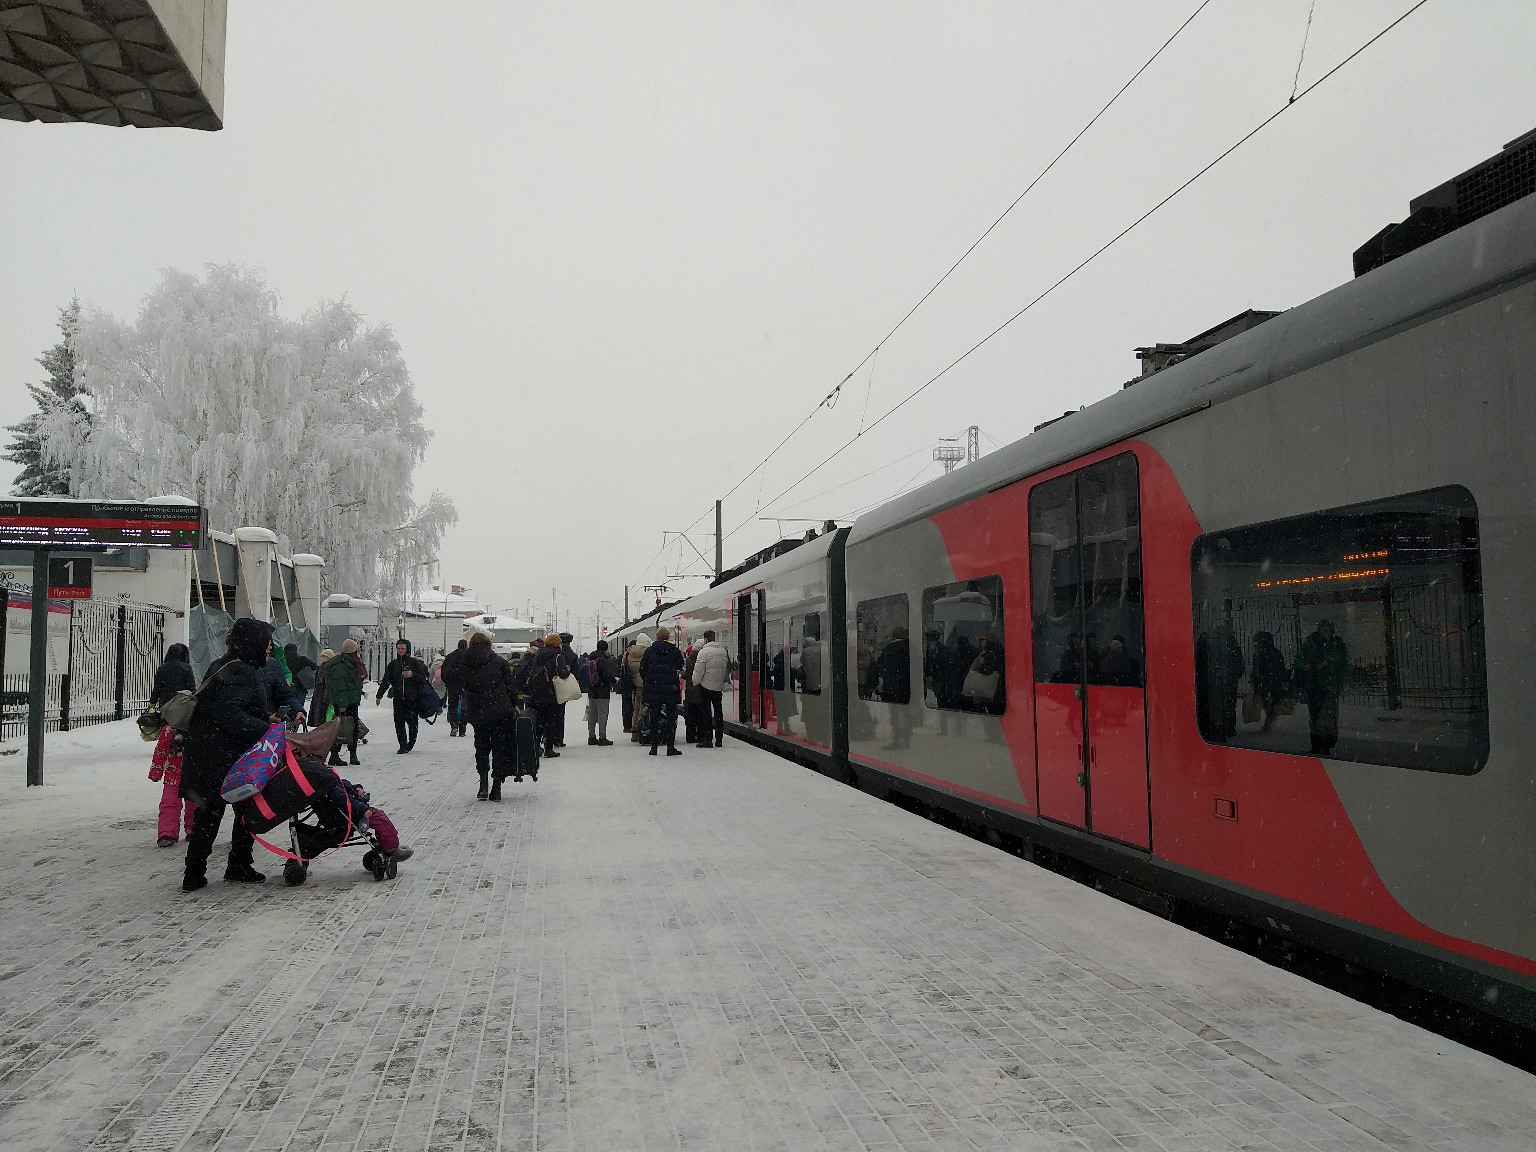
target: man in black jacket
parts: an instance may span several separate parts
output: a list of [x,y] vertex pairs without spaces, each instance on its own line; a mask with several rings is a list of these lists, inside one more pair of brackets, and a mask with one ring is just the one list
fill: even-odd
[[595,651],[589,662],[587,720],[589,745],[611,746],[613,742],[606,737],[606,728],[610,712],[612,692],[619,683],[619,662],[610,654],[607,640],[599,640]]
[[461,638],[456,649],[446,655],[439,673],[447,696],[446,706],[451,736],[465,737],[466,724],[462,694],[464,690],[465,674],[464,666],[470,641]]
[[683,754],[676,746],[676,722],[681,693],[679,677],[685,663],[682,653],[670,640],[670,630],[665,627],[657,627],[654,640],[640,662],[643,701],[652,713],[650,755],[656,755],[661,734],[665,728],[668,756],[675,756]]
[[[189,840],[182,889],[188,893],[206,886],[206,865],[226,807],[221,795],[224,779],[237,759],[264,735],[274,720],[261,674],[270,650],[272,629],[268,623],[244,617],[234,623],[227,642],[228,652],[210,667],[185,739],[181,795],[198,806]],[[243,823],[235,819],[225,878],[228,882],[262,883],[266,877],[253,868],[253,837]]]
[[396,645],[397,657],[390,662],[380,680],[376,703],[381,703],[386,692],[392,697],[394,724],[400,746],[396,754],[406,754],[414,748],[418,734],[418,710],[420,686],[427,683],[430,674],[422,661],[411,654],[411,644],[402,638]]

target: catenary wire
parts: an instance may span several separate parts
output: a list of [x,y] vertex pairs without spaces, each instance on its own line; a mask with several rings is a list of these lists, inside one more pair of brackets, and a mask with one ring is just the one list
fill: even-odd
[[[1075,276],[1195,182],[1254,137],[1261,131],[1426,4],[1430,0],[1418,0],[1411,7],[1300,92],[1188,178],[1009,317],[922,384],[880,415],[863,430],[866,434],[904,407]],[[823,468],[860,438],[855,436],[842,444],[788,487],[776,494],[763,507],[770,507]],[[745,525],[745,521],[727,534],[727,538]]]
[[[753,474],[766,467],[767,463],[825,407],[829,407],[845,384],[879,353],[880,347],[899,331],[905,324],[960,266],[1111,108],[1134,83],[1169,47],[1211,1],[1201,0],[1200,4],[1133,73],[965,251],[900,319],[893,327],[801,421],[756,465],[739,479],[720,499],[730,498]],[[706,509],[685,531],[693,528],[710,513]]]

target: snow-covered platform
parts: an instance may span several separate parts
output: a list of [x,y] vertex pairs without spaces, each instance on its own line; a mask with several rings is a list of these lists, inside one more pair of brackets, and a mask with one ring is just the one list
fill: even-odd
[[1522,1149],[1536,1145],[1536,1079],[773,757],[741,746],[652,760],[627,742],[598,750],[581,741],[499,805],[474,802],[470,742],[430,728],[413,756],[395,756],[385,713],[358,772],[419,852],[394,882],[375,883],[354,852],[316,864],[305,887],[237,887],[219,882],[192,896],[179,892],[180,851],[154,847],[155,786],[144,780],[149,750],[126,723],[49,738],[49,787],[24,791],[21,758],[0,755],[0,835],[5,848],[0,906],[0,1148],[29,1149],[703,1149],[1297,1150]]

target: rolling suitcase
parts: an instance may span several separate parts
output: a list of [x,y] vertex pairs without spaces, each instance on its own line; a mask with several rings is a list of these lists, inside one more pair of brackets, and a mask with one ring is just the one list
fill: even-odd
[[535,715],[532,709],[525,706],[518,709],[514,716],[515,776],[529,776],[537,780],[540,755],[539,735]]

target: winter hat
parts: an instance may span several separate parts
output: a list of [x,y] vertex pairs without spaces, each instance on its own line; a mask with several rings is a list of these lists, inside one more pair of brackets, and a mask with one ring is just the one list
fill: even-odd
[[259,668],[264,666],[268,658],[267,649],[272,637],[272,625],[253,618],[241,618],[235,622],[230,632],[229,647],[237,658]]
[[544,637],[544,643],[546,647],[560,648],[562,644],[562,639],[560,635],[556,633],[550,633]]
[[331,648],[324,648],[319,655],[322,662],[327,661],[335,657],[336,653]]
[[359,650],[359,646],[356,640],[348,637],[342,644],[342,654],[356,654]]
[[562,632],[558,634],[563,644],[573,643],[574,635],[569,632]]
[[637,635],[635,642],[635,646],[643,649],[649,646],[651,642],[650,636],[642,632]]

